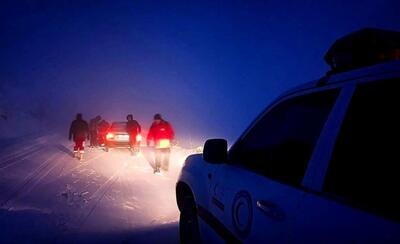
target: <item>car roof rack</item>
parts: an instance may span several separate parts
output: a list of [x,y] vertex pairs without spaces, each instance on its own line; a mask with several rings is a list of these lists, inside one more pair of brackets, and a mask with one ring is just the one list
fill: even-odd
[[324,58],[331,69],[328,74],[343,72],[376,64],[382,63],[395,60],[400,60],[400,32],[371,28],[365,28],[347,35],[335,41],[326,53]]

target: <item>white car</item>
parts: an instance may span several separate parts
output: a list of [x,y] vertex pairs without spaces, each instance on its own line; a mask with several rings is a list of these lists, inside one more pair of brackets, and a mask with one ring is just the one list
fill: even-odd
[[212,139],[205,142],[203,154],[192,155],[187,158],[176,186],[177,203],[180,210],[180,240],[185,243],[212,242],[279,243],[294,242],[309,243],[378,242],[400,242],[400,198],[397,194],[400,188],[400,33],[373,29],[364,29],[337,40],[324,57],[332,69],[321,79],[298,87],[282,95],[263,112],[228,150],[227,143],[224,139]]

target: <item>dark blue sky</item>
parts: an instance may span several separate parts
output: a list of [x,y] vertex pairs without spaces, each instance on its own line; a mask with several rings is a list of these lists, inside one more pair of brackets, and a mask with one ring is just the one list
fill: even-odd
[[264,107],[283,91],[300,83],[315,79],[324,74],[328,68],[323,61],[324,53],[335,39],[352,31],[365,27],[378,27],[400,31],[400,0],[330,1],[217,1],[132,1],[44,1],[21,0],[0,2],[0,89],[9,104],[11,100],[16,107],[46,107],[47,116],[64,120],[67,125],[77,111],[82,111],[87,118],[99,114],[111,120],[122,120],[127,113],[133,113],[146,129],[149,125],[153,113],[159,112],[176,127],[178,138],[184,141],[189,138],[224,137],[232,141],[238,136]]

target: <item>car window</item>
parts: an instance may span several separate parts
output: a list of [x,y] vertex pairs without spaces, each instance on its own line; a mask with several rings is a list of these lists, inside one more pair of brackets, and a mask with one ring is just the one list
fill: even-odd
[[116,131],[126,131],[126,126],[128,125],[124,122],[120,122],[122,123],[113,123],[111,127],[111,130]]
[[354,94],[337,139],[325,181],[323,191],[340,197],[345,200],[382,215],[392,218],[400,219],[400,201],[397,195],[400,184],[399,170],[400,158],[399,148],[400,130],[399,108],[400,100],[400,79],[366,83],[358,86]]
[[232,151],[230,155],[230,159],[255,172],[276,180],[292,185],[299,186],[303,178],[309,160],[319,135],[336,100],[339,90],[329,90],[301,96],[287,100],[276,106],[262,117]]

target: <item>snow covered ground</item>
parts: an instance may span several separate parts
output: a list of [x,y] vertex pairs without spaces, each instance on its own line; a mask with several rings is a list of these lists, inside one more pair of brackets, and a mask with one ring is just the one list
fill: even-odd
[[174,148],[171,155],[170,171],[161,175],[154,175],[152,165],[152,153],[145,147],[138,156],[131,156],[126,149],[114,149],[107,153],[99,149],[87,149],[83,163],[73,158],[70,150],[72,143],[55,134],[13,143],[0,151],[0,243],[40,242],[67,243],[85,243],[89,242],[102,243],[142,243],[179,243],[178,223],[179,215],[175,199],[175,184],[184,160],[191,153],[188,149]]

